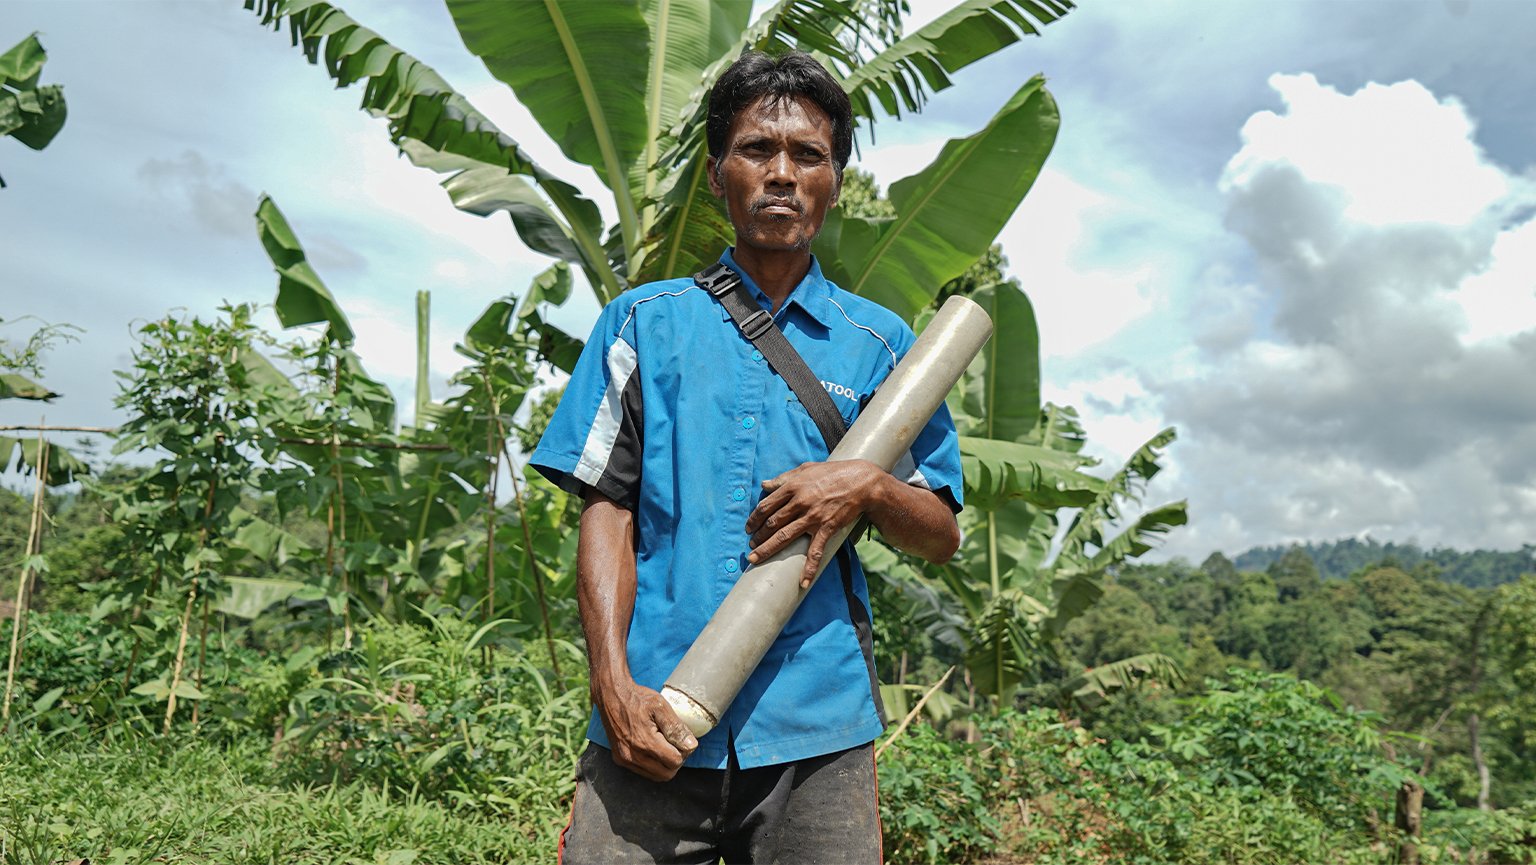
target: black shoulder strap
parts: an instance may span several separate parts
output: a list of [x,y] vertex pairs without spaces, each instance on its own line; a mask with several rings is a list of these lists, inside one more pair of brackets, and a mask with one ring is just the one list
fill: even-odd
[[721,302],[738,328],[763,355],[773,370],[781,376],[797,396],[815,422],[827,445],[829,453],[836,448],[846,431],[846,423],[817,377],[776,325],[771,314],[760,306],[735,272],[721,263],[717,263],[694,275],[696,283]]

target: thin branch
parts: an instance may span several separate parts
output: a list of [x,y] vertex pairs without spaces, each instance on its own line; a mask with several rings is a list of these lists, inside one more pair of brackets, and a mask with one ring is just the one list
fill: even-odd
[[[334,441],[328,438],[322,439],[291,437],[281,437],[276,440],[284,444],[330,447],[334,444],[341,447],[387,450],[426,451],[453,451],[452,445],[440,444],[373,442],[350,440]],[[63,432],[77,432],[105,434],[109,435],[118,433],[117,427],[46,425],[0,425],[0,432],[16,431]]]
[[116,427],[74,426],[47,425],[0,425],[0,431],[79,432],[114,434],[118,431]]
[[453,446],[445,444],[424,444],[377,442],[368,442],[349,440],[315,439],[303,438],[280,438],[276,440],[284,444],[311,445],[316,446],[352,448],[361,448],[385,450],[422,451],[453,451]]

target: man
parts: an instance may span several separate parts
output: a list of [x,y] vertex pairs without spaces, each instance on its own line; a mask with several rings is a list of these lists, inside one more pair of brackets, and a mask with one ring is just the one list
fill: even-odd
[[[828,449],[810,414],[713,297],[690,279],[674,279],[629,290],[604,309],[532,462],[547,478],[584,498],[578,557],[578,598],[590,659],[593,715],[572,814],[560,846],[563,862],[879,862],[881,852],[871,743],[883,728],[871,650],[867,588],[852,549],[825,550],[829,535],[866,516],[889,543],[933,561],[946,561],[956,550],[962,481],[954,426],[942,407],[894,474],[862,461],[825,462]],[[727,204],[737,243],[722,255],[819,378],[848,423],[911,345],[914,335],[896,315],[825,281],[809,247],[838,196],[853,138],[847,94],[811,56],[795,52],[775,59],[749,52],[724,73],[709,96],[707,171],[712,191]],[[828,557],[828,567],[714,730],[696,742],[657,691],[743,571],[803,535],[811,536],[805,579]]]

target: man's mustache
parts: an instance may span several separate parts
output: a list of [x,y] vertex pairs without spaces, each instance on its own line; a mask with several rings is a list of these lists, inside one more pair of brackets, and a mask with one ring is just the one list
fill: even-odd
[[768,196],[762,196],[753,200],[749,205],[749,212],[755,215],[772,206],[788,207],[792,209],[798,214],[804,214],[804,205],[796,198]]

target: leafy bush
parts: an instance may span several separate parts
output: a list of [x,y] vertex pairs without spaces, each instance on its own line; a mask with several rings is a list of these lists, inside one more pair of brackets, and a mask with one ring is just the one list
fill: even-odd
[[1163,744],[1103,740],[1048,711],[1006,712],[978,723],[978,745],[948,740],[926,724],[913,727],[885,754],[880,767],[882,813],[891,863],[988,861],[1157,863],[1224,862],[1276,865],[1301,861],[1379,862],[1394,842],[1389,829],[1371,823],[1405,775],[1382,755],[1376,717],[1337,706],[1320,687],[1285,676],[1232,670],[1231,681],[1187,702],[1185,718],[1157,729]]
[[[112,723],[148,731],[159,722],[152,716],[163,710],[164,695],[177,643],[175,614],[150,607],[128,629],[84,613],[49,612],[33,613],[27,618],[25,646],[18,672],[15,708],[23,717],[25,725],[50,733],[94,731]],[[262,661],[255,651],[212,637],[203,651],[194,643],[189,653],[188,679],[201,660],[203,689],[217,695]],[[0,621],[0,642],[8,646],[12,621]],[[194,693],[190,680],[183,686],[184,695]],[[208,703],[223,708],[227,703],[211,699]]]
[[986,772],[980,770],[981,756],[974,747],[947,739],[928,724],[910,726],[897,746],[882,756],[878,771],[880,812],[887,861],[892,865],[967,861],[972,854],[992,848],[1000,825],[991,813],[985,787]]
[[1189,702],[1190,712],[1175,724],[1153,728],[1184,771],[1193,773],[1210,788],[1242,791],[1253,799],[1276,796],[1294,800],[1302,808],[1334,829],[1364,828],[1372,807],[1382,804],[1384,791],[1393,790],[1409,776],[1382,755],[1378,715],[1342,706],[1337,697],[1313,683],[1278,674],[1232,669],[1225,683],[1210,682],[1210,691]]
[[1427,862],[1462,862],[1471,865],[1529,865],[1536,862],[1536,800],[1515,807],[1497,811],[1483,811],[1469,808],[1446,811],[1427,811],[1424,843],[1421,847],[1421,858]]
[[[326,675],[289,699],[290,713],[279,752],[284,770],[294,780],[359,782],[464,805],[484,813],[512,816],[528,836],[549,838],[564,820],[588,718],[586,679],[557,682],[540,663],[549,661],[545,652],[491,651],[486,641],[496,623],[477,628],[463,619],[447,613],[422,625],[374,621],[359,629],[355,651],[321,660],[320,669]],[[578,649],[563,642],[565,669],[584,669]],[[261,694],[274,693],[273,683],[267,681]],[[272,706],[272,697],[263,696],[259,705]]]

